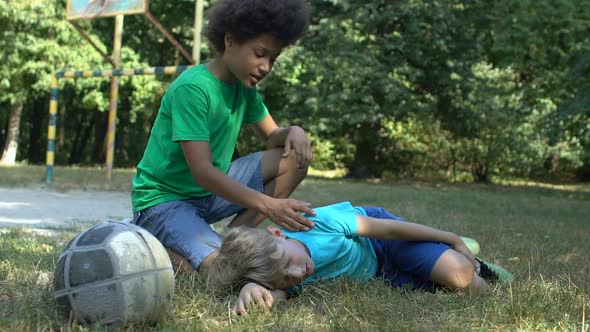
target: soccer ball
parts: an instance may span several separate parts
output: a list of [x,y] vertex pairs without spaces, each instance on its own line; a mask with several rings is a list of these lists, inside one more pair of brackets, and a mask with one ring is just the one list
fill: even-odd
[[112,327],[119,327],[131,322],[155,323],[165,311],[174,291],[174,274],[171,262],[166,250],[155,237],[143,229],[130,223],[110,221],[90,228],[78,234],[66,247],[59,257],[54,275],[55,299],[66,318],[75,320],[84,325],[100,324]]

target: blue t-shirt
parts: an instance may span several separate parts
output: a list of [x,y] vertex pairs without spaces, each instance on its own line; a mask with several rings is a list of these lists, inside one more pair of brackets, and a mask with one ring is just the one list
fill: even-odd
[[358,228],[356,215],[366,215],[365,209],[353,207],[349,201],[314,209],[317,215],[315,217],[304,215],[315,222],[315,227],[306,232],[292,232],[283,230],[287,237],[295,239],[306,245],[316,268],[314,274],[303,281],[302,286],[317,280],[333,279],[342,276],[364,283],[376,275],[378,266],[377,257],[369,239],[357,235]]

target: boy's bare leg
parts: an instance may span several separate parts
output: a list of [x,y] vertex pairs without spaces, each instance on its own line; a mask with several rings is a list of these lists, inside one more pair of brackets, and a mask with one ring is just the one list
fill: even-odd
[[219,253],[218,249],[206,257],[196,270],[193,267],[188,261],[188,260],[173,250],[168,248],[167,250],[172,263],[173,269],[177,272],[196,272],[194,271],[200,272],[204,268],[208,267]]
[[439,285],[454,289],[466,289],[478,293],[485,292],[489,287],[485,281],[475,273],[475,268],[471,262],[464,256],[455,250],[450,249],[445,251],[437,261],[430,276],[430,280]]
[[[296,153],[292,150],[288,157],[282,158],[283,148],[263,151],[262,167],[264,186],[264,193],[272,197],[279,198],[287,198],[303,180],[307,173],[307,168],[297,168],[296,163]],[[234,227],[243,225],[251,227],[255,227],[267,217],[253,209],[249,209],[240,213],[230,222],[229,227]]]
[[167,251],[171,261],[174,271],[179,272],[189,272],[194,270],[191,264],[182,256],[175,251],[171,249],[167,248]]
[[469,292],[476,295],[482,293],[484,293],[489,290],[489,285],[485,280],[475,273],[474,272],[474,277],[471,284],[469,286]]

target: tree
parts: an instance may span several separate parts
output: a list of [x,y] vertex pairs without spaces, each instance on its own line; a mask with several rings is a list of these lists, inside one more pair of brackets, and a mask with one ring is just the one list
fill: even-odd
[[590,156],[590,141],[588,123],[590,116],[590,100],[587,96],[590,90],[589,68],[590,40],[590,3],[570,0],[540,0],[536,1],[504,0],[489,9],[489,13],[496,18],[486,51],[490,63],[499,67],[511,67],[517,75],[516,80],[522,87],[524,104],[530,109],[534,109],[541,105],[551,105],[552,111],[545,113],[538,130],[544,134],[543,139],[549,152],[544,163],[546,172],[553,173],[557,171],[567,172],[578,167],[580,176],[585,168],[590,169],[590,157],[583,156],[583,149]]
[[270,92],[276,93],[276,84],[283,84],[287,89],[279,94],[285,117],[305,123],[313,134],[325,139],[343,137],[354,145],[354,156],[347,165],[352,175],[365,176],[380,176],[383,170],[390,166],[383,163],[378,142],[383,119],[402,118],[411,113],[450,113],[447,94],[456,85],[451,76],[456,72],[466,72],[481,55],[478,35],[489,23],[479,15],[486,4],[482,1],[369,1],[362,4],[355,1],[314,1],[314,12],[318,17],[290,60],[281,59],[280,75],[273,76],[272,89],[264,89],[267,100]]
[[[0,78],[0,103],[6,103],[11,108],[2,156],[2,163],[13,164],[17,158],[18,147],[21,136],[21,120],[23,112],[27,105],[39,107],[46,104],[36,101],[49,99],[51,73],[60,70],[80,70],[109,67],[104,60],[79,34],[65,19],[65,9],[62,1],[58,0],[41,2],[29,0],[14,2],[0,2],[0,28],[2,35],[0,42],[0,70],[3,74]],[[60,137],[61,148],[69,153],[61,153],[59,159],[74,163],[84,161],[95,161],[102,158],[101,154],[104,144],[105,127],[101,129],[101,124],[106,121],[105,113],[108,109],[109,92],[108,85],[109,78],[72,79],[60,80],[60,86],[63,93],[60,99],[60,116],[58,124],[62,135],[68,133],[68,138]],[[153,77],[138,77],[136,78],[123,78],[121,82],[122,91],[130,91],[125,95],[130,101],[131,112],[142,112],[144,105],[151,105],[157,96],[154,92],[159,86]],[[108,44],[112,38],[112,18],[90,22],[79,22],[97,45],[108,52],[101,36],[110,36],[104,39]],[[147,67],[148,63],[140,59],[134,51],[123,47],[122,62],[130,68]],[[39,128],[45,117],[33,117],[28,119],[34,128]],[[46,109],[41,112],[37,110],[31,114],[48,114]],[[86,148],[94,146],[94,156],[86,156],[93,151]],[[133,122],[137,116],[134,114],[127,117]],[[40,149],[36,146],[35,150],[40,154]],[[80,116],[67,116],[73,113]]]
[[[29,102],[33,102],[37,97],[48,95],[50,83],[50,74],[55,70],[65,64],[74,65],[92,58],[80,49],[81,40],[71,28],[66,21],[56,18],[57,8],[61,7],[61,1],[53,1],[49,3],[29,0],[14,2],[0,2],[0,28],[2,35],[0,42],[0,70],[3,74],[0,84],[0,102],[7,102],[10,106],[10,111],[7,134],[1,162],[7,164],[14,164],[17,156],[21,118],[24,105]],[[63,46],[69,45],[76,46],[77,50],[72,52]]]

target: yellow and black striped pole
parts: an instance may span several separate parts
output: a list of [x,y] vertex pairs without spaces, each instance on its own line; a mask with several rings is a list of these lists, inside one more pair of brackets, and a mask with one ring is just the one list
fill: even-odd
[[46,164],[47,168],[46,175],[46,182],[51,183],[54,179],[55,158],[57,113],[59,90],[58,80],[61,78],[82,78],[101,77],[124,76],[151,75],[173,75],[178,74],[193,66],[165,66],[163,67],[153,67],[134,69],[115,69],[103,70],[99,69],[79,71],[60,71],[51,76],[51,96],[49,110],[48,139],[46,159]]
[[58,80],[56,75],[51,75],[51,86],[50,101],[49,112],[48,135],[48,140],[46,156],[46,163],[47,167],[46,180],[47,183],[52,183],[54,175],[53,173],[54,169],[55,157],[55,146],[57,114],[57,108],[59,91]]

